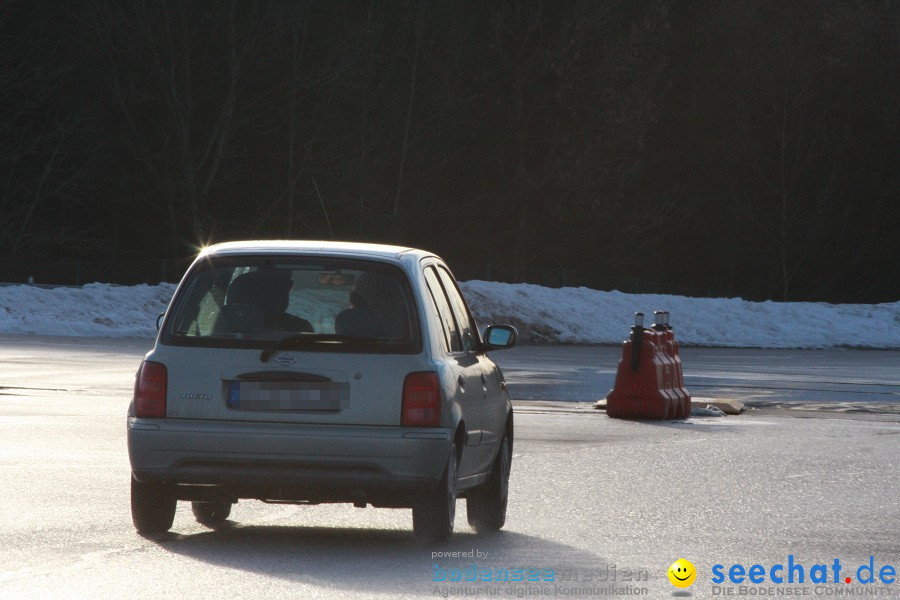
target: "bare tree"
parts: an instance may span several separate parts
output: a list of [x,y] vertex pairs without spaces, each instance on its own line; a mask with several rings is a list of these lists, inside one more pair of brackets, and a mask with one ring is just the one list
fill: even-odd
[[[675,211],[675,199],[652,198],[654,210],[641,212],[651,200],[639,198],[630,181],[643,160],[644,140],[658,113],[658,98],[665,93],[665,55],[660,50],[666,38],[664,3],[642,3],[639,8],[614,0],[566,5],[508,0],[494,12],[494,42],[499,61],[498,72],[506,74],[494,96],[498,118],[510,134],[497,156],[500,171],[508,184],[510,208],[516,212],[517,227],[512,257],[517,266],[534,263],[533,240],[549,231],[570,237],[555,249],[563,253],[598,249],[598,240],[618,235],[635,237],[634,232],[658,222],[649,220]],[[612,251],[623,246],[610,243]]]
[[754,217],[758,237],[774,250],[774,267],[780,299],[792,299],[795,281],[816,265],[822,250],[841,239],[841,229],[853,209],[839,197],[838,183],[847,146],[855,135],[847,129],[847,99],[839,84],[841,68],[830,37],[848,25],[840,19],[843,6],[835,5],[832,11],[812,10],[802,3],[761,5],[751,12],[745,23],[748,27],[739,33],[738,59],[744,67],[735,112],[739,141],[735,142],[735,156],[743,167],[743,181],[758,208]]
[[233,143],[241,123],[243,106],[239,104],[249,75],[252,71],[265,21],[258,3],[232,0],[211,9],[205,5],[175,1],[129,4],[111,2],[99,8],[92,17],[100,24],[103,38],[110,43],[109,62],[110,79],[117,105],[128,133],[129,147],[148,178],[159,187],[168,224],[170,253],[178,257],[182,241],[181,224],[186,216],[192,243],[201,244],[207,242],[212,232],[216,207],[213,191],[225,178],[224,166],[234,152]]
[[67,53],[51,19],[45,19],[38,8],[4,1],[0,6],[0,37],[4,45],[0,54],[0,191],[0,245],[9,256],[42,254],[52,246],[79,245],[83,248],[91,246],[90,224],[71,219],[83,192],[83,186],[90,176],[96,148],[92,145],[78,145],[74,138],[91,126],[91,118],[65,102],[61,88],[77,66],[77,58]]
[[330,34],[331,49],[346,48],[346,53],[334,59],[334,80],[327,83],[329,92],[320,99],[327,108],[318,121],[326,124],[327,135],[317,140],[314,158],[323,177],[317,179],[321,192],[327,190],[328,211],[340,214],[342,226],[353,230],[352,235],[368,239],[398,238],[417,228],[419,221],[443,210],[429,190],[443,176],[448,164],[462,151],[460,140],[455,140],[451,112],[462,99],[468,75],[464,69],[464,49],[468,35],[457,6],[426,2],[391,5],[371,1],[332,17],[338,26]]

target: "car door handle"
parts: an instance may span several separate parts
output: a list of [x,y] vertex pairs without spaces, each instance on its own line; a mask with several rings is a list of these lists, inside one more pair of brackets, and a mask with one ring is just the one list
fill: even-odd
[[459,375],[457,380],[458,382],[459,387],[464,388],[465,388],[466,383],[466,379],[463,375]]

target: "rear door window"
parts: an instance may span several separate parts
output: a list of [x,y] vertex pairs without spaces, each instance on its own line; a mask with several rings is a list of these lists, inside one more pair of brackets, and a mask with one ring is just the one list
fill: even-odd
[[475,341],[477,332],[466,304],[460,293],[452,276],[445,268],[441,267],[437,270],[459,328],[460,332],[466,351],[474,351],[476,346]]
[[450,302],[440,282],[438,273],[434,267],[428,266],[424,272],[430,295],[438,312],[444,333],[445,349],[450,352],[462,352],[462,347],[460,329],[453,313]]

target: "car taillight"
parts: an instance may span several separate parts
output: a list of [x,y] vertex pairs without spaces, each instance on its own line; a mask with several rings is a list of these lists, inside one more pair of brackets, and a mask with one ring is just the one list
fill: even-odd
[[441,424],[441,392],[438,378],[436,372],[415,372],[407,375],[404,381],[402,401],[402,413],[401,424],[405,426],[436,427]]
[[134,404],[136,417],[166,417],[167,373],[167,368],[162,364],[148,361],[144,361],[139,369],[136,380],[134,394]]

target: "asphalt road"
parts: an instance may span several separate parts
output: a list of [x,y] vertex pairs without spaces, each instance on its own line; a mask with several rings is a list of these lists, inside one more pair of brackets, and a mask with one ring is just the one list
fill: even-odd
[[[172,534],[159,539],[137,537],[130,523],[124,417],[134,371],[149,341],[0,336],[0,598],[239,597],[243,598],[582,597],[618,595],[717,597],[794,589],[817,596],[851,591],[900,595],[900,584],[859,584],[857,568],[872,561],[876,575],[885,564],[900,572],[900,419],[896,412],[900,353],[691,350],[684,355],[692,386],[709,395],[743,395],[762,406],[739,416],[660,423],[616,421],[589,407],[613,382],[617,348],[520,348],[497,354],[517,401],[517,427],[508,524],[501,534],[479,537],[466,525],[462,503],[453,540],[427,547],[413,541],[409,511],[333,506],[285,506],[240,502],[226,526],[213,531],[194,522],[188,505],[179,505]],[[806,571],[804,584],[713,584],[713,566],[741,566],[788,564],[789,556]],[[680,556],[692,561],[698,572],[696,582],[684,591],[669,584],[666,569]],[[810,583],[814,565],[828,565],[828,584]],[[543,581],[497,582],[494,578],[517,575]],[[831,583],[835,559],[841,564],[840,583]],[[481,582],[465,584],[465,577],[474,573]]]
[[[686,386],[695,397],[738,399],[752,407],[781,407],[807,411],[823,409],[839,412],[868,412],[900,414],[900,351],[820,350],[787,350],[684,348],[679,352],[683,362]],[[621,349],[613,347],[576,346],[544,346],[540,347],[520,347],[494,354],[510,381],[512,393],[519,399],[590,402],[602,398],[613,387]]]

